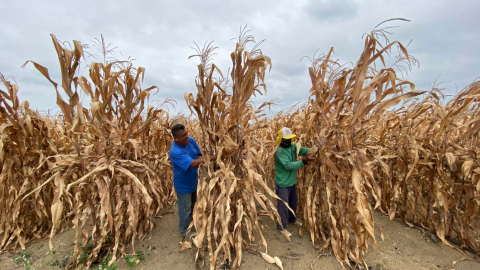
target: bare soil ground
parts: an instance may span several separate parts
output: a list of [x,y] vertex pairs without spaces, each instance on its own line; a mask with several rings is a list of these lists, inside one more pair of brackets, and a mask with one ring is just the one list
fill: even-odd
[[[398,220],[389,221],[387,217],[378,212],[374,213],[375,222],[382,228],[385,240],[383,242],[378,231],[376,236],[378,244],[376,251],[372,245],[365,258],[366,263],[370,269],[453,269],[476,270],[480,269],[480,256],[458,251],[440,243],[439,239],[430,233],[417,228],[410,228]],[[140,262],[134,269],[142,270],[163,269],[195,269],[195,247],[179,253],[178,219],[175,207],[167,210],[171,212],[158,219],[157,223],[159,227],[154,229],[151,238],[137,244],[135,249],[145,252],[144,261]],[[289,243],[282,234],[277,231],[271,220],[265,219],[268,228],[264,228],[264,232],[269,248],[269,255],[280,257],[285,269],[343,269],[333,255],[324,252],[320,255],[311,243],[308,232],[301,238],[298,233],[299,226],[291,225],[288,229],[294,234]],[[73,248],[74,230],[69,230],[54,237],[53,242],[55,253],[49,251],[48,240],[32,242],[27,245],[28,259],[32,262],[31,269],[61,269],[63,264],[68,260]],[[263,270],[268,269],[279,269],[274,265],[268,264],[257,253],[244,250],[241,269]],[[0,255],[0,269],[27,269],[24,264],[16,264],[15,259],[20,257],[23,251],[17,250]],[[117,264],[119,269],[130,269],[123,257]],[[264,251],[259,244],[255,249]],[[208,260],[203,268],[208,270]],[[97,265],[90,269],[98,269]]]

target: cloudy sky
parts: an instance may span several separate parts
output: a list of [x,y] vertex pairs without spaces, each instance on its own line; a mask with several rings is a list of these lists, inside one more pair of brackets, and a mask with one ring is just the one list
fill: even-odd
[[[310,82],[307,69],[310,63],[301,56],[312,56],[315,51],[327,53],[331,46],[335,48],[335,57],[342,62],[356,62],[363,49],[362,33],[369,32],[379,23],[387,19],[401,17],[412,22],[392,22],[389,26],[398,25],[391,39],[407,44],[413,39],[408,51],[421,63],[405,78],[415,83],[417,89],[428,90],[437,77],[449,94],[455,94],[480,76],[480,31],[480,1],[405,0],[399,1],[352,1],[348,0],[326,1],[321,0],[273,1],[120,1],[54,1],[50,0],[34,1],[12,1],[0,0],[0,73],[13,76],[20,87],[19,99],[29,101],[31,107],[41,110],[53,109],[58,112],[54,88],[31,64],[22,70],[21,65],[27,60],[33,60],[49,68],[52,78],[60,83],[60,75],[57,57],[49,34],[54,33],[60,41],[79,40],[90,45],[89,53],[97,53],[91,43],[102,34],[108,42],[117,47],[117,55],[130,56],[135,59],[135,65],[145,67],[146,74],[143,86],[157,85],[161,90],[151,100],[172,97],[179,102],[172,112],[186,109],[183,93],[196,91],[194,80],[197,72],[198,59],[187,59],[194,52],[191,48],[194,41],[200,44],[213,40],[218,49],[214,62],[226,73],[231,64],[229,56],[236,44],[231,39],[238,36],[240,26],[247,24],[257,40],[267,39],[261,47],[263,53],[271,57],[274,66],[266,78],[268,96],[258,98],[258,102],[279,97],[277,110],[288,107],[300,101],[307,101]],[[82,75],[86,75],[86,69],[82,68]],[[95,60],[89,57],[85,63]]]

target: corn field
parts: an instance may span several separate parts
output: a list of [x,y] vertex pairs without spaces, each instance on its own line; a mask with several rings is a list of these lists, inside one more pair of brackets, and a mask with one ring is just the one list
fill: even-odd
[[[79,254],[89,246],[94,246],[85,264],[86,268],[109,251],[112,255],[110,264],[116,260],[118,254],[124,255],[127,244],[134,246],[135,240],[142,240],[150,234],[155,225],[154,219],[163,207],[172,204],[173,190],[172,176],[167,151],[171,142],[168,113],[160,109],[144,106],[150,94],[156,87],[141,89],[145,69],[133,67],[129,64],[123,66],[116,62],[90,64],[88,78],[76,76],[83,54],[83,45],[78,41],[74,41],[74,51],[68,49],[52,34],[52,40],[57,53],[61,71],[62,87],[69,100],[64,100],[58,91],[58,84],[50,79],[48,69],[35,62],[29,60],[52,84],[57,92],[57,103],[63,113],[56,117],[42,116],[30,109],[27,102],[19,103],[17,95],[19,87],[3,79],[7,91],[2,91],[2,131],[1,152],[2,170],[0,184],[0,208],[2,212],[0,224],[1,252],[19,245],[24,249],[26,242],[50,236],[50,240],[58,232],[71,227],[76,231],[74,252],[69,269],[79,266]],[[78,89],[82,91],[91,99],[90,109],[85,109],[80,101]]]
[[[478,206],[480,202],[476,157],[478,150],[478,128],[475,124],[478,104],[475,97],[480,88],[478,82],[469,86],[446,105],[441,105],[442,92],[435,88],[428,92],[415,90],[413,83],[399,79],[394,68],[383,67],[377,71],[372,66],[378,58],[384,64],[383,55],[391,46],[398,46],[400,53],[393,65],[411,65],[416,62],[399,42],[380,43],[381,32],[373,32],[366,37],[364,50],[360,58],[352,68],[346,70],[332,59],[333,47],[327,55],[312,59],[312,66],[309,70],[312,85],[309,103],[293,112],[276,116],[282,125],[294,127],[296,133],[301,134],[300,142],[309,145],[320,142],[323,146],[317,159],[319,165],[306,168],[299,175],[300,211],[304,219],[304,226],[299,233],[308,232],[314,244],[318,238],[323,240],[322,248],[331,247],[339,263],[360,262],[368,249],[368,240],[375,244],[373,209],[378,209],[393,218],[397,216],[411,226],[415,225],[434,231],[445,244],[450,245],[446,239],[478,252],[480,238]],[[404,100],[410,102],[395,111],[386,110]],[[421,100],[411,99],[421,95],[426,96]]]
[[[364,37],[364,49],[356,63],[342,64],[335,60],[333,47],[325,54],[309,58],[310,98],[304,102],[267,118],[266,112],[275,101],[265,102],[256,108],[253,97],[267,94],[266,76],[272,67],[272,60],[264,54],[252,35],[242,27],[231,56],[231,66],[225,75],[213,62],[216,47],[209,43],[195,47],[196,53],[190,57],[200,60],[195,81],[196,93],[185,93],[185,100],[193,116],[171,115],[163,106],[149,107],[149,96],[160,89],[155,86],[142,89],[145,68],[134,68],[131,62],[107,61],[89,64],[88,78],[78,75],[85,47],[77,40],[70,49],[51,35],[61,70],[61,87],[51,79],[47,68],[33,61],[28,61],[53,85],[61,113],[55,116],[41,114],[29,107],[29,102],[17,99],[19,87],[2,75],[0,107],[0,214],[0,253],[12,250],[36,239],[52,238],[56,233],[72,228],[76,232],[73,257],[67,268],[86,268],[107,254],[112,254],[110,264],[126,254],[126,250],[151,235],[162,209],[175,203],[172,171],[168,153],[173,140],[169,127],[176,123],[183,123],[204,151],[203,159],[215,153],[218,159],[204,167],[199,179],[196,204],[190,229],[195,229],[195,260],[198,268],[241,267],[242,251],[253,250],[253,243],[261,242],[262,250],[255,250],[267,261],[281,266],[281,260],[270,257],[262,229],[281,221],[276,209],[273,155],[278,147],[274,141],[280,128],[289,127],[298,137],[297,146],[319,147],[315,160],[298,172],[299,209],[296,216],[304,221],[299,233],[308,236],[316,249],[329,249],[343,267],[353,267],[362,262],[367,251],[376,245],[375,231],[380,230],[373,218],[373,210],[402,219],[406,224],[434,231],[444,244],[480,253],[480,168],[478,163],[480,120],[480,82],[474,82],[447,102],[444,89],[416,90],[414,83],[404,80],[402,75],[418,63],[399,41],[390,42],[387,31],[377,27]],[[89,246],[93,247],[86,261],[81,261],[79,255]],[[396,49],[398,53],[387,66],[388,58]],[[90,99],[87,109],[80,100]]]

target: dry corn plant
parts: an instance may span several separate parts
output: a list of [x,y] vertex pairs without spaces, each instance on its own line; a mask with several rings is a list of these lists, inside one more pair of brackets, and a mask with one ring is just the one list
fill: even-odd
[[40,165],[46,157],[55,155],[63,149],[74,144],[62,138],[61,121],[42,116],[30,108],[27,101],[20,103],[17,95],[19,87],[0,74],[0,79],[7,91],[0,90],[0,162],[2,166],[0,178],[0,252],[15,248],[19,245],[25,250],[25,244],[31,240],[47,237],[51,229],[51,212],[45,207],[52,204],[54,188],[48,187],[41,193],[37,191],[35,196],[25,200],[20,199],[45,180],[45,174],[49,172],[52,167],[51,163]]
[[[0,203],[3,207],[0,234],[2,241],[0,245],[0,250],[5,251],[12,242],[14,249],[19,243],[24,250],[25,243],[35,238],[40,239],[52,232],[52,224],[63,216],[50,207],[58,200],[55,194],[56,186],[59,186],[57,175],[49,176],[55,168],[53,162],[47,161],[47,157],[59,158],[58,154],[64,152],[71,152],[78,148],[78,141],[70,137],[65,137],[65,121],[71,122],[73,113],[69,112],[56,119],[41,116],[29,108],[26,101],[19,106],[19,101],[17,95],[18,87],[1,78],[8,90],[8,94],[3,92],[2,102],[5,109],[3,115],[2,155],[8,159],[2,159],[2,188],[5,192],[0,195]],[[75,52],[69,51],[59,60],[62,66],[62,84],[69,98],[71,107],[78,103],[78,95],[72,92],[71,85],[82,54],[83,47],[78,42],[74,42]],[[63,101],[57,90],[57,103],[65,113],[70,105]],[[48,77],[48,70],[34,63],[42,74]],[[58,53],[62,48],[55,38],[54,44]],[[62,229],[66,228],[66,223],[56,226]],[[64,215],[65,221],[72,218]],[[55,185],[51,183],[55,178]],[[28,197],[34,193],[35,197]],[[39,192],[42,187],[44,192]],[[10,106],[7,101],[11,102]]]
[[[267,252],[267,244],[261,229],[262,221],[257,214],[257,203],[274,220],[280,221],[276,208],[267,196],[278,198],[268,186],[262,176],[264,172],[260,162],[265,157],[258,154],[273,143],[258,137],[255,132],[266,127],[266,122],[259,119],[260,112],[268,103],[255,110],[251,101],[252,95],[262,94],[261,88],[266,89],[264,82],[265,73],[271,64],[270,59],[255,46],[249,53],[245,46],[254,41],[253,37],[243,28],[237,41],[235,51],[231,53],[232,67],[230,75],[232,86],[232,94],[228,94],[214,79],[213,75],[216,70],[223,77],[217,67],[204,59],[210,59],[213,48],[209,43],[196,54],[201,57],[201,62],[198,66],[199,72],[196,81],[198,91],[196,100],[192,94],[184,94],[189,107],[198,118],[203,136],[203,145],[217,154],[214,169],[207,167],[207,175],[199,179],[198,200],[195,206],[193,225],[198,233],[193,243],[198,247],[196,259],[199,266],[204,264],[204,245],[207,246],[211,270],[229,264],[232,269],[241,266],[242,248],[249,245],[244,236],[244,231],[248,236],[248,240],[254,241],[258,236]],[[210,156],[206,151],[205,156]]]
[[[407,62],[410,57],[404,47],[398,41],[390,42],[385,38],[385,45],[379,38],[383,32],[374,31],[365,37],[365,48],[360,58],[352,68],[345,68],[332,59],[333,47],[328,54],[313,59],[309,72],[312,83],[311,98],[308,106],[302,111],[304,120],[293,131],[301,135],[298,142],[308,145],[319,144],[321,148],[316,161],[319,166],[308,166],[299,176],[299,213],[303,214],[304,224],[300,231],[301,235],[305,229],[309,232],[313,243],[319,238],[324,240],[323,248],[331,247],[335,256],[342,266],[362,263],[370,239],[375,245],[374,225],[371,204],[376,208],[381,205],[381,190],[377,183],[374,170],[378,164],[383,164],[388,157],[381,154],[381,147],[372,143],[367,135],[376,127],[376,122],[388,108],[397,104],[401,101],[424,93],[424,91],[415,91],[412,83],[398,79],[394,68],[385,67],[384,54],[389,52],[394,45],[398,46],[400,53],[404,54]],[[377,60],[382,60],[383,68],[376,70],[374,66]],[[409,86],[410,90],[406,91],[404,86]],[[388,175],[388,168],[382,167]]]
[[[48,170],[30,188],[36,188],[20,200],[36,200],[42,193],[54,198],[43,205],[42,218],[48,217],[51,224],[45,228],[50,230],[51,239],[58,229],[69,225],[71,220],[76,231],[74,251],[70,267],[86,267],[108,252],[113,253],[109,265],[116,260],[118,255],[124,255],[126,246],[131,243],[135,254],[134,244],[136,239],[142,240],[150,233],[155,225],[154,218],[164,206],[171,204],[173,196],[172,172],[168,160],[167,149],[171,143],[168,112],[145,106],[151,92],[156,86],[141,90],[145,68],[133,68],[131,64],[119,66],[117,62],[99,63],[91,63],[89,70],[90,83],[87,78],[75,75],[84,49],[79,41],[74,41],[74,52],[67,49],[52,34],[52,39],[58,55],[62,74],[62,86],[69,99],[66,103],[59,94],[56,83],[49,78],[48,69],[32,61],[35,66],[57,89],[57,103],[61,108],[65,122],[57,124],[57,128],[61,130],[60,136],[67,144],[53,155],[43,156],[36,166],[40,168],[48,166]],[[77,87],[81,88],[91,100],[90,110],[84,108],[79,101]],[[80,262],[79,256],[88,245],[94,247],[85,261]],[[29,229],[36,226],[35,222],[22,226]]]
[[422,100],[404,107],[393,113],[386,115],[384,120],[378,127],[377,136],[374,138],[377,144],[385,148],[384,152],[392,157],[385,165],[392,171],[390,175],[380,174],[379,183],[383,192],[382,197],[383,208],[387,209],[391,218],[398,217],[411,226],[416,225],[435,232],[444,244],[450,245],[447,239],[475,252],[480,252],[480,217],[479,213],[480,197],[480,170],[478,162],[479,147],[478,140],[478,132],[480,131],[479,104],[480,82],[475,82],[466,88],[445,105],[442,105],[443,95],[441,91],[435,88]]

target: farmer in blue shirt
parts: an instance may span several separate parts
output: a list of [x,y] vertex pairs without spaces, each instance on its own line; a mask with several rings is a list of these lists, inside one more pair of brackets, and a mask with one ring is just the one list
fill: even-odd
[[[187,230],[189,225],[193,219],[193,210],[197,199],[196,195],[198,179],[198,167],[205,162],[203,159],[198,159],[198,156],[202,156],[200,149],[194,138],[188,136],[188,132],[183,124],[174,124],[171,129],[174,140],[169,153],[173,168],[173,175],[174,186],[177,196],[179,222],[179,228],[180,236],[184,236]],[[210,160],[216,160],[216,155],[211,155]]]

